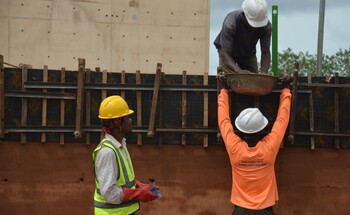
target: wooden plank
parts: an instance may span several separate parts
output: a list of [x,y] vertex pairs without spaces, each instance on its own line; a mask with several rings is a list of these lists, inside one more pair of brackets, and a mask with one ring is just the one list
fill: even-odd
[[[203,94],[203,128],[208,128],[208,91],[204,91]],[[204,133],[203,140],[203,147],[208,147],[208,133]],[[203,85],[208,85],[208,72],[205,72],[203,78]]]
[[[44,128],[47,124],[47,99],[45,98],[43,98],[42,103],[42,125]],[[49,82],[48,81],[48,66],[46,65],[44,65],[43,74],[43,83]],[[41,141],[42,143],[46,142],[46,132],[42,132],[41,135]],[[43,89],[43,92],[47,92],[47,89]]]
[[[314,132],[314,114],[313,99],[313,95],[311,90],[311,93],[309,95],[309,107],[310,127],[310,131],[313,132]],[[311,149],[314,150],[315,148],[315,137],[313,136],[310,137],[310,141]],[[310,72],[308,75],[308,83],[311,84],[312,82],[312,76]]]
[[[163,123],[164,107],[163,109],[164,105],[163,93],[160,90],[159,93],[159,98],[157,106],[158,122],[159,127],[163,127]],[[160,147],[163,143],[163,135],[164,135],[161,131],[158,135],[158,144]],[[161,79],[163,79],[164,74],[162,71],[161,75]]]
[[[217,126],[217,143],[222,144],[223,142],[222,136],[220,130],[219,126]],[[217,99],[220,93],[220,89],[221,90],[219,86],[221,84],[219,79],[218,78],[216,82],[217,86]],[[217,69],[217,73],[218,75],[221,71],[221,69],[218,65]],[[229,96],[229,100],[230,102],[230,98]],[[229,106],[231,107],[231,105]],[[229,109],[231,110],[231,108]]]
[[[91,124],[91,94],[90,90],[87,90],[86,93],[85,103],[86,103],[85,111],[86,117],[86,125],[88,128]],[[85,83],[91,83],[91,71],[92,70],[88,69],[86,71],[86,79]],[[86,145],[90,145],[91,139],[90,132],[86,132]]]
[[294,144],[295,138],[294,139],[295,126],[296,114],[297,96],[297,82],[299,69],[299,65],[297,62],[294,66],[294,71],[292,89],[292,97],[291,112],[289,128],[289,133],[288,140],[292,143],[290,144]]
[[[125,84],[126,82],[125,83],[126,79],[126,75],[124,70],[122,70],[121,75],[121,84]],[[121,92],[121,97],[125,99],[125,92],[123,89]]]
[[77,84],[77,92],[76,111],[76,120],[74,136],[76,138],[82,138],[82,132],[83,112],[83,97],[84,87],[85,67],[85,59],[79,58],[78,61],[79,65],[78,69]]
[[[107,70],[103,70],[102,73],[102,82],[103,84],[107,84],[108,75]],[[102,90],[101,93],[101,101],[105,99],[107,96],[107,90]],[[101,133],[100,139],[103,139],[104,137],[105,136]]]
[[4,59],[3,55],[0,55],[0,139],[3,139],[5,136],[5,123],[4,125],[5,118],[4,120],[5,114],[5,104],[4,100],[5,96],[4,83]]
[[[339,133],[339,88],[334,88],[334,131],[335,133]],[[339,137],[335,137],[335,147],[336,149],[340,149],[340,144]],[[335,77],[334,75],[335,80],[335,84],[339,84],[339,78],[338,73],[335,73]]]
[[[21,120],[21,126],[26,126],[27,124],[27,98],[24,97],[20,100],[22,100]],[[23,64],[22,67],[22,91],[26,91],[26,88],[25,90],[24,85],[25,81],[27,81],[28,72],[27,69],[28,68],[27,65]],[[26,143],[26,133],[21,133],[20,138],[20,143],[22,144]]]
[[[60,126],[63,127],[64,127],[65,123],[65,101],[66,100],[62,99],[60,101]],[[61,83],[65,83],[65,69],[63,66],[61,69],[61,75],[60,80],[61,78]],[[64,145],[64,137],[65,137],[63,132],[61,133],[60,134],[60,145]],[[61,93],[65,93],[65,90],[63,89],[62,88]]]
[[155,133],[155,120],[157,108],[158,98],[159,88],[161,80],[161,75],[162,65],[161,63],[157,63],[155,80],[154,85],[153,95],[152,100],[150,117],[147,135],[149,137],[153,137]]
[[[187,114],[186,108],[187,104],[187,93],[186,91],[182,91],[182,128],[186,128],[187,124],[186,118]],[[182,73],[182,85],[187,85],[187,71],[184,70]],[[182,133],[181,143],[182,145],[186,145],[186,134],[184,133]]]
[[[102,82],[103,84],[107,84],[107,79],[108,75],[107,70],[103,70],[102,73]],[[101,95],[102,99],[101,100],[105,99],[107,96],[107,90],[102,90],[102,97]]]
[[[137,106],[137,126],[140,127],[142,126],[142,102],[141,91],[137,90],[136,92]],[[137,70],[136,73],[136,84],[141,84],[141,79],[140,70]],[[142,133],[137,133],[137,145],[142,145]]]

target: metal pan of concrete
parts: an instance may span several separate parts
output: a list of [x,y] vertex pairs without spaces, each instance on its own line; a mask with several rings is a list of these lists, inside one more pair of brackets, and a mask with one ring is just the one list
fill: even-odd
[[226,74],[227,83],[233,91],[239,94],[255,96],[261,96],[266,95],[272,92],[273,88],[276,86],[278,78],[270,75],[262,74],[252,74],[246,73],[244,74]]

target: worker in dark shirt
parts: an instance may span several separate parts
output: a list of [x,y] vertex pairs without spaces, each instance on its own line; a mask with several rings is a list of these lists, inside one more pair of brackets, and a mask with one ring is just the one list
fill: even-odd
[[[221,69],[222,75],[233,73],[262,73],[267,74],[270,67],[271,55],[270,51],[271,35],[271,24],[267,17],[267,4],[265,0],[245,0],[242,5],[242,10],[236,10],[228,14],[225,19],[221,30],[214,42],[219,54],[219,66]],[[261,51],[261,57],[260,61],[261,63],[260,70],[259,72],[256,54],[256,46],[258,41],[260,41]]]

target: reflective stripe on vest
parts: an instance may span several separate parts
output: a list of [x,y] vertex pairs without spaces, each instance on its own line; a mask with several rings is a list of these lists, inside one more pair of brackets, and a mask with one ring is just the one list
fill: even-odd
[[127,202],[126,202],[119,204],[104,203],[96,201],[95,199],[94,201],[94,205],[95,207],[108,209],[117,208],[127,207],[133,205],[134,203],[138,203],[139,202],[135,200]]
[[[128,183],[123,186],[120,187],[132,188],[136,183],[134,179],[133,181],[129,182],[126,182]],[[100,190],[99,188],[96,188],[96,192],[100,195],[101,195]]]
[[[118,149],[111,143],[112,142],[105,137],[101,142],[96,148],[93,153],[93,165],[95,162],[95,157],[98,151],[104,147],[107,147],[112,149],[116,156],[116,160],[120,169],[122,173],[121,175],[119,171],[117,182],[116,181],[117,186],[130,188],[134,188],[136,185],[134,173],[132,163],[128,152],[126,149],[126,154],[128,161],[129,170],[125,164],[124,156],[119,149]],[[139,210],[139,201],[134,201],[124,202],[120,204],[112,204],[105,202],[100,192],[100,188],[99,183],[95,175],[95,182],[96,186],[94,198],[94,205],[96,208],[107,209],[111,209],[126,210],[130,209],[134,211]],[[133,177],[133,180],[130,181],[130,177]]]

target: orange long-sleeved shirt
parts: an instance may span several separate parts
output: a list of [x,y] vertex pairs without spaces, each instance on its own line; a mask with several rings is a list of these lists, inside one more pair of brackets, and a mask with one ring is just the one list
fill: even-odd
[[221,89],[218,99],[218,123],[229,157],[232,169],[232,179],[231,202],[235,205],[246,208],[256,210],[263,209],[273,205],[279,200],[274,168],[275,160],[288,125],[290,113],[291,95],[290,90],[286,88],[281,91],[279,107],[276,120],[270,133],[257,143],[256,147],[248,147],[247,143],[235,134],[230,118],[229,111],[228,91],[225,89]]

